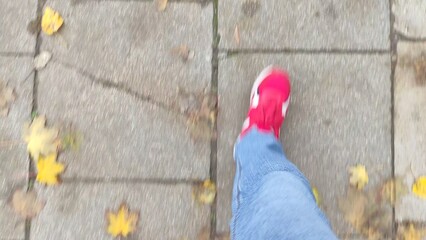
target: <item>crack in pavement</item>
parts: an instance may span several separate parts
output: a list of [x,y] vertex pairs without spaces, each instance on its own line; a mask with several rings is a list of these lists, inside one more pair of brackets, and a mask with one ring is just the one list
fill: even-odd
[[60,65],[66,68],[74,71],[83,76],[87,78],[93,83],[101,86],[105,88],[114,89],[121,92],[131,96],[139,100],[153,105],[169,112],[175,113],[176,115],[185,116],[184,114],[180,112],[178,108],[174,105],[170,105],[163,102],[157,101],[150,96],[142,94],[134,90],[122,83],[116,83],[111,81],[107,79],[99,78],[87,71],[83,69],[64,62],[62,62],[57,59],[52,59],[51,61]]

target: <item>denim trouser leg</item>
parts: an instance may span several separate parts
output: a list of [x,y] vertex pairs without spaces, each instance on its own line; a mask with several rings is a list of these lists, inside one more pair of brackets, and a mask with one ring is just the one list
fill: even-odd
[[236,173],[234,183],[232,208],[233,216],[231,224],[231,240],[266,240],[297,239],[308,240],[312,239],[319,240],[331,240],[336,239],[327,220],[317,205],[311,190],[310,184],[300,171],[285,156],[281,144],[272,134],[262,133],[254,128],[236,144],[235,149]]

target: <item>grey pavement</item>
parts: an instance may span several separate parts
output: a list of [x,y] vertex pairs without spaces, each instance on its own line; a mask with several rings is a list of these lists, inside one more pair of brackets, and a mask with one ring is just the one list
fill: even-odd
[[[7,118],[0,118],[0,239],[108,239],[104,214],[107,209],[116,209],[123,200],[140,213],[140,221],[136,231],[130,239],[198,239],[197,235],[203,228],[212,229],[212,233],[227,234],[231,215],[231,194],[234,171],[232,148],[248,108],[251,84],[264,67],[274,64],[287,69],[292,77],[292,100],[281,138],[287,157],[303,171],[313,186],[317,187],[323,200],[321,205],[338,235],[345,239],[362,239],[344,220],[337,207],[337,199],[344,195],[348,182],[347,168],[358,163],[365,164],[370,174],[368,189],[394,175],[401,176],[409,187],[419,175],[426,175],[425,154],[425,90],[426,86],[425,3],[420,0],[299,1],[221,0],[169,1],[165,12],[158,12],[153,1],[139,1],[25,0],[0,0],[0,78],[16,89],[18,96]],[[12,211],[9,202],[11,194],[15,189],[27,187],[30,161],[21,138],[22,124],[30,120],[32,109],[41,114],[46,114],[48,123],[62,128],[70,125],[84,137],[79,150],[62,152],[58,160],[67,166],[61,186],[49,187],[30,184],[46,202],[46,206],[38,216],[31,220],[31,228]],[[187,115],[182,110],[181,91],[197,95],[213,93],[219,100],[217,126],[212,126],[217,132],[211,140],[192,138]],[[36,5],[51,7],[61,13],[65,22],[58,34],[51,36],[31,34],[31,23],[41,12]],[[426,202],[409,193],[395,208],[395,221],[400,224],[410,220],[426,224]],[[192,185],[210,178],[218,185],[217,200],[212,208],[198,204],[192,197]],[[32,56],[39,51],[50,51],[54,56],[46,67],[38,71],[32,71]],[[187,46],[195,56],[185,62],[175,51],[181,46]]]

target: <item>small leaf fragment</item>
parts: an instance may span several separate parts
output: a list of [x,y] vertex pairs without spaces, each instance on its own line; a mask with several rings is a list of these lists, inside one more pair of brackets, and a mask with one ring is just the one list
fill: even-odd
[[350,176],[350,180],[349,178],[350,185],[355,187],[358,189],[363,189],[368,182],[369,181],[368,174],[364,165],[359,164],[355,166],[350,168],[349,170]]
[[121,236],[126,237],[130,234],[133,233],[137,225],[139,217],[139,212],[131,212],[127,204],[122,203],[116,213],[109,211],[106,212],[107,221],[108,221],[107,231],[111,236],[116,237]]
[[52,54],[51,53],[46,51],[42,51],[40,54],[35,57],[34,62],[34,68],[37,70],[43,69],[47,64],[50,60],[52,56]]
[[193,196],[199,203],[208,205],[212,204],[216,196],[216,185],[210,180],[205,180],[205,181],[198,185],[193,187]]
[[0,82],[0,117],[6,117],[8,114],[10,105],[16,98],[16,94],[13,88],[9,88],[7,85],[7,83],[4,83],[1,79]]
[[59,141],[57,138],[59,133],[58,129],[54,128],[46,128],[45,126],[46,120],[45,116],[38,116],[34,118],[31,124],[26,124],[24,127],[24,132],[23,137],[27,145],[27,149],[30,154],[36,162],[41,154],[45,156],[50,155],[48,154],[56,153],[59,145]]
[[51,35],[57,32],[63,24],[64,21],[60,14],[51,8],[50,7],[46,7],[43,14],[41,22],[41,27],[43,32],[48,35]]
[[173,48],[171,52],[173,52],[171,53],[178,56],[183,60],[181,61],[186,62],[194,58],[195,57],[195,53],[186,45],[180,45],[180,46]]
[[167,6],[168,2],[168,0],[155,0],[157,8],[157,10],[161,12],[165,10]]
[[316,202],[318,206],[321,204],[321,200],[318,189],[315,187],[313,187],[312,190],[312,192],[314,196]]
[[57,155],[58,154],[54,153],[45,157],[41,155],[37,162],[37,174],[36,181],[43,184],[50,185],[55,185],[59,183],[58,176],[60,174],[64,171],[65,168],[63,164],[61,163],[56,162]]
[[11,204],[12,202],[12,207],[22,218],[26,219],[30,219],[38,215],[40,212],[44,207],[45,203],[37,198],[37,194],[34,189],[27,192],[23,190],[16,190],[13,194]]
[[239,45],[240,45],[240,34],[239,29],[237,24],[234,31],[234,39],[236,44]]
[[83,138],[81,133],[77,131],[71,130],[67,132],[63,134],[62,134],[60,147],[62,151],[63,150],[67,150],[78,151],[80,148],[82,141]]
[[426,176],[420,176],[415,182],[412,187],[412,190],[413,194],[421,198],[426,198]]

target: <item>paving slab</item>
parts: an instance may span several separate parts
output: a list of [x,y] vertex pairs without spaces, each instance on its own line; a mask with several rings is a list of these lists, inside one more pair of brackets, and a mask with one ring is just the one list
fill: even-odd
[[[121,84],[147,97],[172,105],[176,99],[179,87],[191,92],[202,92],[209,89],[211,73],[211,54],[212,36],[211,25],[213,9],[211,3],[203,4],[197,2],[183,3],[169,3],[165,12],[158,12],[153,2],[130,1],[74,1],[48,0],[46,4],[57,10],[63,15],[65,23],[60,32],[60,37],[51,37],[43,35],[41,49],[51,51],[54,58],[88,72],[103,81],[109,81]],[[193,53],[193,58],[187,61],[182,60],[176,53],[180,45],[186,45]]]
[[[279,0],[264,1],[256,0],[220,0],[219,5],[219,33],[221,37],[220,47],[230,49],[278,49],[287,48],[320,49],[388,49],[389,45],[389,2],[384,0],[374,1],[364,0],[360,1],[344,0],[328,0],[324,1],[294,0],[285,1]],[[238,26],[239,44],[235,37]]]
[[253,81],[263,68],[271,64],[276,64],[288,70],[292,78],[292,100],[287,118],[283,126],[281,138],[288,158],[302,170],[313,185],[317,187],[323,200],[322,206],[330,220],[335,231],[341,236],[354,233],[352,229],[345,223],[337,207],[337,199],[343,196],[348,186],[347,168],[360,162],[365,165],[370,174],[370,188],[391,175],[391,102],[390,57],[386,54],[381,55],[311,54],[237,54],[221,61],[219,65],[219,100],[220,104],[218,122],[218,220],[217,231],[222,232],[228,231],[228,224],[231,217],[231,201],[233,174],[232,146],[239,132],[249,105],[249,95]]
[[31,239],[50,240],[61,239],[65,240],[78,239],[114,239],[107,235],[105,230],[107,225],[105,218],[106,209],[116,211],[121,202],[125,201],[129,205],[130,209],[140,211],[139,223],[136,232],[130,239],[183,239],[194,240],[202,228],[209,225],[210,211],[208,206],[199,206],[192,198],[191,185],[178,184],[174,185],[131,183],[66,183],[57,188],[38,188],[41,196],[47,199],[46,206],[36,219],[32,221]]
[[[395,175],[404,177],[403,178],[410,189],[415,180],[415,178],[426,174],[426,160],[425,156],[426,150],[426,114],[424,110],[426,107],[426,43],[421,43],[399,42],[397,47],[398,59],[395,74]],[[410,193],[402,199],[401,204],[396,206],[396,219],[399,221],[426,221],[426,202]]]
[[421,38],[426,38],[426,2],[421,0],[394,0],[393,2],[392,11],[395,17],[394,27],[396,31],[408,37]]
[[178,112],[156,105],[149,101],[134,96],[120,89],[108,87],[93,82],[87,77],[76,70],[51,61],[45,69],[39,72],[38,97],[38,110],[40,114],[46,114],[48,121],[65,126],[71,124],[75,130],[84,136],[79,150],[65,152],[60,159],[68,166],[64,177],[75,178],[155,178],[178,179],[204,179],[209,177],[210,153],[210,141],[198,141],[191,138],[187,128],[186,118]]
[[2,0],[0,2],[1,7],[0,10],[0,52],[34,52],[35,48],[36,39],[35,35],[31,34],[27,29],[28,24],[36,17],[37,1],[29,0],[16,0],[12,1]]
[[32,104],[32,89],[34,76],[32,73],[32,59],[28,57],[16,58],[18,57],[0,57],[0,79],[8,83],[8,86],[14,88],[18,98],[11,105],[9,113],[7,117],[0,117],[0,212],[0,238],[19,239],[24,237],[24,221],[20,220],[11,210],[9,203],[10,197],[14,190],[26,186],[29,160],[25,145],[22,139],[22,128],[25,122],[30,120]]

